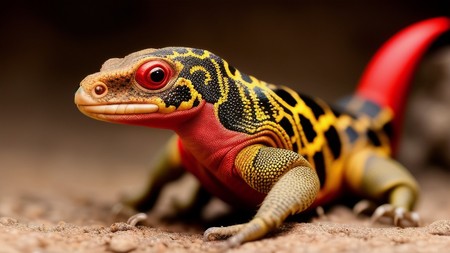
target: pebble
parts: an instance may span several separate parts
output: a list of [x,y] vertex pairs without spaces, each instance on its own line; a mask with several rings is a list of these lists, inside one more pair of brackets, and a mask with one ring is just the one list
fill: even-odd
[[116,223],[113,223],[110,227],[111,232],[126,231],[134,229],[135,227],[130,225],[126,223],[120,222]]
[[0,217],[0,224],[5,225],[3,226],[8,226],[13,225],[18,223],[18,221],[16,219],[8,217]]
[[427,226],[428,230],[428,231],[430,234],[443,236],[450,236],[450,220],[438,220]]
[[138,246],[138,242],[132,235],[126,234],[122,234],[120,235],[116,235],[112,237],[109,243],[109,249],[114,252],[119,253],[126,253],[135,250]]

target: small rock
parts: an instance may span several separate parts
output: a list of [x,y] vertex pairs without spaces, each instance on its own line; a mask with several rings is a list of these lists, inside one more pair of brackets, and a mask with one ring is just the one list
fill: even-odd
[[438,220],[440,221],[436,221],[429,225],[428,226],[428,231],[430,234],[437,235],[446,236],[450,236],[450,220]]
[[163,243],[158,243],[154,246],[155,252],[160,252],[167,251],[167,244]]
[[114,232],[112,233],[119,231],[126,231],[134,229],[135,227],[126,223],[120,222],[116,222],[118,223],[113,223],[110,227],[111,232]]
[[18,221],[16,219],[8,217],[0,217],[0,224],[4,225],[5,226],[10,226],[18,223]]
[[110,242],[109,245],[110,250],[114,252],[120,253],[124,253],[129,252],[134,250],[138,247],[138,243],[136,239],[132,236],[127,234],[124,234],[120,235],[116,235],[112,237]]

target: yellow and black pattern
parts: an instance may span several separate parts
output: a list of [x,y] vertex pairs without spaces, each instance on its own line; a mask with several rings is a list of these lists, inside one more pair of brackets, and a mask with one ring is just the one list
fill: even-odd
[[[145,50],[120,59],[107,61],[102,69],[111,70],[99,77],[94,75],[87,78],[96,78],[105,83],[112,92],[99,100],[112,102],[126,99],[133,102],[148,101],[159,105],[159,112],[168,113],[190,109],[197,106],[203,101],[214,105],[216,117],[226,129],[252,135],[270,133],[269,138],[277,138],[271,143],[278,143],[276,147],[291,150],[302,155],[315,169],[319,177],[322,188],[327,188],[331,191],[340,187],[342,170],[345,156],[356,149],[370,145],[389,154],[388,128],[392,116],[390,112],[366,101],[353,97],[342,102],[340,111],[330,107],[322,100],[300,94],[286,87],[272,85],[245,74],[236,69],[219,57],[205,50],[188,48],[170,48]],[[125,68],[130,65],[137,66],[150,59],[161,59],[167,61],[176,72],[170,85],[160,90],[150,92],[135,85],[134,74],[135,69]]]
[[[186,48],[163,48],[150,53],[156,57],[166,59],[176,65],[179,71],[176,82],[170,90],[164,91],[161,97],[166,105],[179,106],[184,102],[194,107],[199,104],[200,98],[214,105],[216,115],[224,127],[228,129],[252,135],[266,131],[274,132],[277,137],[276,143],[281,143],[280,147],[294,151],[305,157],[317,171],[323,188],[325,184],[325,179],[340,173],[343,154],[353,147],[371,145],[382,147],[387,150],[389,144],[384,131],[390,118],[383,118],[383,127],[376,123],[377,115],[384,115],[383,110],[375,105],[346,101],[344,111],[350,107],[350,114],[338,112],[321,100],[302,95],[286,87],[272,85],[245,74],[236,69],[217,56],[205,50]],[[356,144],[357,140],[365,144]],[[176,108],[181,110],[190,108]],[[192,94],[193,89],[196,93]]]

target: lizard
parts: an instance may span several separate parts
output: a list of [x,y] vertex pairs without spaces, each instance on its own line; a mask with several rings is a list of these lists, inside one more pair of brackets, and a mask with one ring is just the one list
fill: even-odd
[[97,120],[171,130],[176,133],[164,149],[160,162],[153,170],[148,188],[144,194],[129,204],[138,209],[147,210],[151,208],[164,185],[178,178],[187,170],[199,180],[198,196],[208,192],[231,204],[258,211],[248,223],[206,229],[204,236],[205,240],[228,239],[224,242],[230,247],[261,238],[282,224],[287,217],[329,202],[344,194],[351,193],[365,199],[377,201],[380,205],[373,214],[373,220],[388,215],[398,227],[407,222],[418,227],[421,218],[413,209],[419,194],[418,184],[412,175],[399,163],[393,159],[405,94],[415,65],[431,43],[441,34],[449,29],[450,23],[447,18],[434,18],[410,26],[389,40],[369,64],[355,93],[333,106],[318,98],[299,93],[287,87],[267,83],[240,71],[218,56],[207,50],[183,47],[169,47],[157,49],[145,49],[120,58],[109,59],[102,66],[99,72],[89,75],[83,79],[75,95],[75,103],[82,113]]

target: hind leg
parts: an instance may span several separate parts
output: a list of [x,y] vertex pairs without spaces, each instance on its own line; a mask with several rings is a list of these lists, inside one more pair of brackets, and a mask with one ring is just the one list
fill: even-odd
[[376,209],[371,219],[375,221],[384,216],[391,217],[395,226],[403,226],[407,223],[412,223],[413,226],[418,226],[420,219],[417,213],[411,212],[418,198],[418,186],[415,180],[409,172],[400,164],[389,157],[369,149],[357,153],[350,158],[346,169],[345,176],[346,181],[352,190],[358,194],[366,198],[383,204]]

